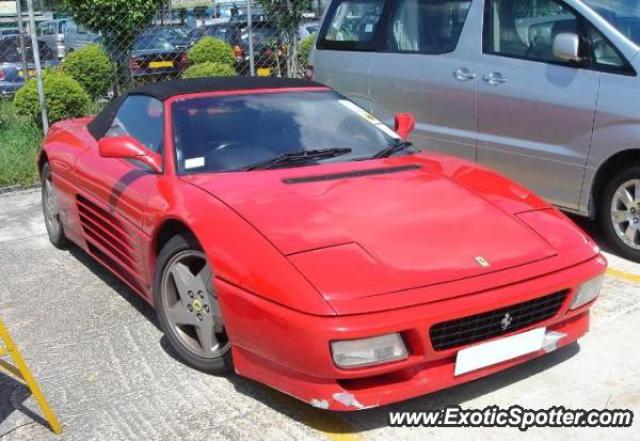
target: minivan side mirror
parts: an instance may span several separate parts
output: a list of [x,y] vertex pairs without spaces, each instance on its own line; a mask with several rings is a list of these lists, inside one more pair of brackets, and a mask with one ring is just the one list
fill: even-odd
[[156,153],[150,151],[145,146],[135,139],[129,136],[121,136],[117,137],[106,137],[99,140],[98,147],[100,156],[106,158],[114,158],[129,159],[139,161],[150,167],[153,171],[158,174],[162,172],[162,163],[161,156]]
[[580,40],[578,35],[574,33],[559,33],[555,38],[553,42],[553,52],[554,56],[564,61],[575,62],[580,62],[581,60],[579,53]]
[[402,139],[407,140],[409,136],[415,129],[415,120],[414,116],[410,113],[397,113],[395,116],[395,131]]

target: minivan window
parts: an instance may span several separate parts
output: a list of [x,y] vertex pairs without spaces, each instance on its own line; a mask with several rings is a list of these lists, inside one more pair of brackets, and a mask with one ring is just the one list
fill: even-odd
[[381,17],[384,4],[384,0],[345,0],[340,2],[334,11],[324,36],[324,40],[334,42],[346,42],[359,43],[369,42],[373,40],[377,28]]
[[551,62],[564,63],[564,61],[556,57],[553,53],[553,41],[558,34],[568,32],[578,34],[579,30],[577,17],[573,12],[552,0],[490,0],[488,5],[484,39],[484,50],[489,53],[544,62]]
[[627,69],[627,64],[626,62],[619,53],[606,38],[606,37],[593,26],[589,25],[587,28],[587,35],[592,51],[592,56],[594,65],[605,69]]
[[439,54],[453,51],[456,46],[469,10],[471,0],[400,0],[397,4],[389,29],[388,42],[388,49],[392,51],[409,52],[417,52],[429,54]]
[[638,8],[638,2],[633,0],[585,0],[585,3],[592,8],[619,31],[637,45],[640,45],[640,8]]

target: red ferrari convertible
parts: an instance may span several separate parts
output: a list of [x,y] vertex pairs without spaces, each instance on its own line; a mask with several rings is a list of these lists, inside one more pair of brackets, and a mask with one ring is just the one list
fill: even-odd
[[306,81],[263,78],[211,78],[144,85],[115,100],[97,117],[58,122],[50,129],[39,156],[45,222],[52,244],[61,247],[72,241],[120,278],[157,310],[159,323],[175,351],[191,366],[212,373],[234,372],[267,384],[322,409],[354,410],[387,404],[466,382],[519,364],[576,341],[588,330],[589,309],[600,290],[606,262],[596,245],[564,215],[524,188],[489,170],[456,158],[421,152],[405,140],[414,126],[412,115],[398,114],[395,132],[364,110],[327,87]]

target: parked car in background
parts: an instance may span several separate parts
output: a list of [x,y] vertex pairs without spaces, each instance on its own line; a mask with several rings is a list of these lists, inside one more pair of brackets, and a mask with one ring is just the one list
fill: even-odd
[[[265,21],[263,15],[253,15],[256,19],[252,24],[254,55],[254,63],[258,76],[271,76],[278,61],[284,64],[284,54],[286,48],[278,31],[271,22]],[[224,41],[233,48],[236,59],[235,67],[238,73],[245,74],[249,72],[249,30],[246,22],[233,19],[227,22],[208,25],[193,29],[189,34],[191,45],[204,36],[210,36]],[[262,21],[258,20],[262,16]]]
[[89,31],[87,29],[71,20],[68,20],[65,26],[64,39],[66,53],[68,53],[81,48],[89,44],[95,43],[100,40],[100,35]]
[[[0,40],[0,96],[5,97],[13,95],[18,89],[24,85],[25,78],[33,76],[35,71],[31,38],[24,38],[25,49],[26,53],[25,56],[27,67],[26,72],[22,55],[19,36],[6,36]],[[57,56],[46,42],[38,39],[40,57],[43,67],[50,67],[59,64]]]
[[304,23],[299,26],[299,38],[302,39],[306,38],[311,35],[313,35],[317,33],[320,27],[320,21],[310,21]]
[[229,39],[228,34],[229,29],[229,25],[226,23],[215,24],[207,25],[195,28],[190,31],[188,35],[191,44],[193,44],[203,37],[208,36],[219,39],[228,43]]
[[17,28],[0,28],[0,39],[4,37],[11,36],[19,35],[19,29]]
[[190,45],[188,38],[163,28],[146,31],[135,40],[129,62],[129,70],[133,79],[152,79],[177,78],[189,66],[186,51]]
[[53,20],[48,20],[37,23],[37,34],[40,39],[48,44],[57,56],[60,59],[64,58],[66,52],[65,39],[65,28],[69,20],[70,19],[55,19]]
[[311,58],[310,76],[341,91],[388,123],[398,110],[414,112],[418,124],[412,140],[425,148],[460,156],[503,172],[567,211],[598,219],[611,245],[623,256],[640,261],[640,77],[640,12],[636,3],[607,0],[334,0],[330,5]]

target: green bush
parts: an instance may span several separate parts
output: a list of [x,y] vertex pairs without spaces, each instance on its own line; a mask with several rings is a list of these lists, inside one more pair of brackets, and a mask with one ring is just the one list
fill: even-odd
[[[57,71],[45,71],[43,75],[44,91],[47,103],[48,116],[51,123],[61,120],[85,115],[89,109],[90,101],[89,95],[77,81],[64,73]],[[34,78],[27,81],[24,86],[17,91],[14,100],[14,104],[18,114],[27,116],[40,125],[41,117],[36,81]]]
[[232,66],[219,63],[208,62],[192,65],[183,72],[182,77],[183,78],[215,77],[226,76],[234,76],[237,74],[235,70]]
[[310,53],[315,41],[315,35],[310,35],[304,38],[300,44],[299,54],[298,54],[300,66],[304,69],[308,66]]
[[199,64],[208,62],[217,63],[228,65],[233,65],[235,61],[233,50],[231,46],[223,41],[209,36],[207,36],[200,39],[188,52],[188,59],[193,64]]
[[106,96],[113,85],[115,81],[115,66],[111,61],[103,49],[98,44],[91,44],[68,54],[62,64],[62,70],[67,74],[79,82],[80,84],[94,99]]

